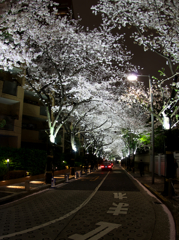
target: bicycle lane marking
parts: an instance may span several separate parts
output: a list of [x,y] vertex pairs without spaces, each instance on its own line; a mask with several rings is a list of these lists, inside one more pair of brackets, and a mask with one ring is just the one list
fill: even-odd
[[0,239],[3,239],[9,237],[13,237],[18,235],[23,234],[40,229],[40,228],[45,227],[51,224],[55,223],[64,219],[70,216],[78,211],[83,207],[91,200],[98,190],[105,180],[109,174],[111,172],[108,172],[105,177],[104,177],[100,183],[95,189],[89,197],[78,207],[70,212],[61,217],[50,221],[40,225],[24,230],[18,232],[12,233],[6,235],[0,236]]

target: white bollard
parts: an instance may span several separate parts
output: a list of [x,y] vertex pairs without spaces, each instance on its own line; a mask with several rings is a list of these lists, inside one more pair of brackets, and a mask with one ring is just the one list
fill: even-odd
[[51,178],[51,188],[54,188],[55,186],[55,178]]
[[81,177],[81,171],[78,172],[79,177]]
[[65,182],[69,182],[69,174],[66,174],[65,177]]
[[75,179],[78,179],[78,172],[76,170],[75,175]]

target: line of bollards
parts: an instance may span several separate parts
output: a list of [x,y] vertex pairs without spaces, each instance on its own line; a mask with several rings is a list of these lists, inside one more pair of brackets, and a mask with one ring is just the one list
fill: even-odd
[[[76,171],[74,174],[75,179],[77,179],[81,177],[82,175],[82,170],[78,170],[80,171]],[[65,183],[68,183],[69,181],[69,173],[65,174]],[[52,188],[55,187],[55,178],[52,178],[51,181],[51,186]],[[91,168],[89,168],[89,173],[91,173]],[[87,174],[87,171],[84,173]]]

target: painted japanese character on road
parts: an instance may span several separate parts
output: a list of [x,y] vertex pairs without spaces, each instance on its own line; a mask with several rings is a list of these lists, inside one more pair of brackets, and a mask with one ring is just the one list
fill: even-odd
[[126,193],[112,193],[114,194],[114,198],[120,199],[121,200],[125,198],[127,198]]
[[113,215],[126,214],[127,214],[128,208],[125,208],[129,206],[129,204],[125,203],[118,203],[120,204],[113,203],[113,207],[110,207],[107,213],[113,213]]

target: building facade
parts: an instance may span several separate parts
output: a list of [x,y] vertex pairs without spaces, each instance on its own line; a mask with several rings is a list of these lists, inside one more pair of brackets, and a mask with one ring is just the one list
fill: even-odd
[[[12,73],[0,71],[0,147],[11,147],[16,148],[25,147],[32,148],[45,149],[48,142],[48,135],[46,132],[47,128],[48,130],[46,111],[44,106],[40,102],[37,96],[35,96],[32,92],[28,91],[24,91],[23,86],[25,80],[18,77],[18,73]],[[56,139],[61,148],[61,151],[64,152],[64,129],[61,129]]]

